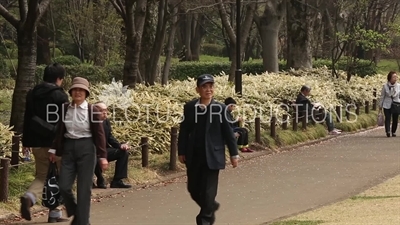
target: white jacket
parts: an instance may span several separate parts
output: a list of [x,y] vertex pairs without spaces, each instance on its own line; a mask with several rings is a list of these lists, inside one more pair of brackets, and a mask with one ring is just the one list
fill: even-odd
[[[390,109],[391,107],[392,101],[400,103],[400,85],[399,83],[395,83],[391,89],[389,81],[388,83],[384,84],[381,91],[381,97],[380,99],[379,106],[386,109]],[[393,101],[392,99],[393,97]]]

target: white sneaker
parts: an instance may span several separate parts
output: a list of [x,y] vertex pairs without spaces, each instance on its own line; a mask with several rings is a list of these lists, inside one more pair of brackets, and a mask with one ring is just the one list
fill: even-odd
[[342,132],[342,130],[334,128],[335,131]]
[[334,130],[328,133],[331,135],[337,135],[341,134],[341,132],[336,130]]

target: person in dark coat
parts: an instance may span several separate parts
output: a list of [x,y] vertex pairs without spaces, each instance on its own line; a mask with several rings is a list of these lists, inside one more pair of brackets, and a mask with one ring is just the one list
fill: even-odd
[[[35,159],[35,178],[24,195],[20,197],[21,206],[20,211],[21,217],[27,220],[31,220],[30,208],[34,205],[42,194],[43,188],[47,175],[49,164],[49,150],[55,137],[56,125],[61,115],[61,108],[62,104],[68,102],[68,96],[61,86],[66,73],[64,67],[56,63],[47,66],[44,71],[43,82],[37,85],[27,93],[23,127],[22,145],[25,152],[31,151]],[[59,209],[49,210],[48,223],[61,222],[68,220],[61,218],[63,212]],[[60,166],[59,159],[58,166]]]
[[240,126],[240,122],[242,122],[242,118],[234,119],[232,112],[235,109],[236,105],[236,101],[231,97],[227,97],[224,102],[227,108],[227,111],[228,119],[230,122],[236,138],[237,138],[237,143],[238,147],[241,152],[252,152],[254,151],[250,149],[248,145],[248,130],[245,128]]
[[[300,92],[297,96],[296,100],[296,104],[298,112],[299,117],[302,116],[306,116],[308,117],[312,115],[312,110],[314,110],[322,107],[322,105],[318,103],[311,103],[311,101],[307,98],[310,94],[312,88],[306,85],[302,85]],[[328,129],[329,134],[334,135],[336,135],[341,134],[341,130],[335,128],[331,114],[325,110],[324,112],[325,114],[325,119]]]
[[[98,109],[102,112],[101,117],[104,121],[103,122],[104,131],[107,144],[107,158],[108,162],[116,161],[115,171],[113,179],[110,185],[111,188],[130,188],[133,186],[126,184],[121,180],[127,178],[128,164],[128,160],[129,156],[128,151],[131,147],[127,144],[122,144],[116,140],[116,139],[112,134],[112,130],[110,122],[107,117],[108,113],[107,106],[102,102],[97,102],[96,105]],[[98,162],[95,169],[95,174],[97,178],[97,188],[101,188],[105,189],[107,188],[104,177],[102,175],[102,171]]]
[[235,137],[232,129],[227,117],[227,110],[225,105],[216,101],[213,99],[214,87],[214,79],[210,74],[205,74],[198,77],[196,90],[200,97],[185,104],[183,112],[184,118],[180,125],[178,140],[178,153],[179,161],[185,164],[187,169],[187,188],[192,198],[198,205],[201,209],[196,218],[196,225],[212,225],[215,221],[215,213],[219,207],[219,203],[215,201],[217,194],[219,171],[225,168],[225,143],[228,147],[231,163],[233,167],[237,167],[238,163],[238,151]]

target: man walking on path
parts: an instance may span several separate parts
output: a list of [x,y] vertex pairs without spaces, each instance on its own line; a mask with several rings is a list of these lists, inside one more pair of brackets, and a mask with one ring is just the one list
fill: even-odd
[[235,136],[226,115],[227,109],[224,104],[217,102],[213,99],[214,85],[214,80],[211,75],[206,74],[198,77],[196,90],[200,97],[185,104],[184,109],[184,118],[180,125],[178,141],[178,149],[179,161],[186,164],[187,172],[187,188],[193,200],[202,208],[196,218],[196,225],[212,225],[215,221],[215,212],[219,207],[219,203],[215,201],[217,194],[219,171],[225,168],[225,143],[228,147],[232,166],[237,168],[238,162],[238,151]]
[[[35,178],[25,194],[20,198],[21,204],[20,212],[22,217],[27,220],[31,220],[30,208],[37,202],[38,197],[42,195],[44,185],[47,175],[49,164],[49,150],[55,137],[55,130],[56,123],[60,117],[61,108],[63,103],[68,102],[68,96],[61,87],[65,74],[65,69],[59,64],[55,63],[47,66],[44,71],[43,79],[43,83],[36,85],[33,89],[28,92],[26,99],[26,105],[24,119],[22,142],[25,151],[29,151],[31,147],[35,160]],[[61,222],[68,220],[61,218],[62,214],[60,210],[57,209],[49,211],[48,223]],[[56,165],[60,166],[59,160]]]

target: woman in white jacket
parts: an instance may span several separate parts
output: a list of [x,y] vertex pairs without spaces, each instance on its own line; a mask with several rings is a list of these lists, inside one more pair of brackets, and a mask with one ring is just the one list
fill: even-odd
[[[392,101],[400,103],[400,85],[397,81],[397,76],[396,72],[392,71],[388,74],[387,78],[388,82],[387,83],[383,85],[381,93],[380,106],[380,111],[381,111],[383,107],[383,111],[385,118],[385,130],[387,137],[390,137],[390,130],[392,134],[392,137],[395,137],[398,123],[399,114],[397,113],[391,113]],[[390,123],[392,120],[392,125],[390,128]]]

